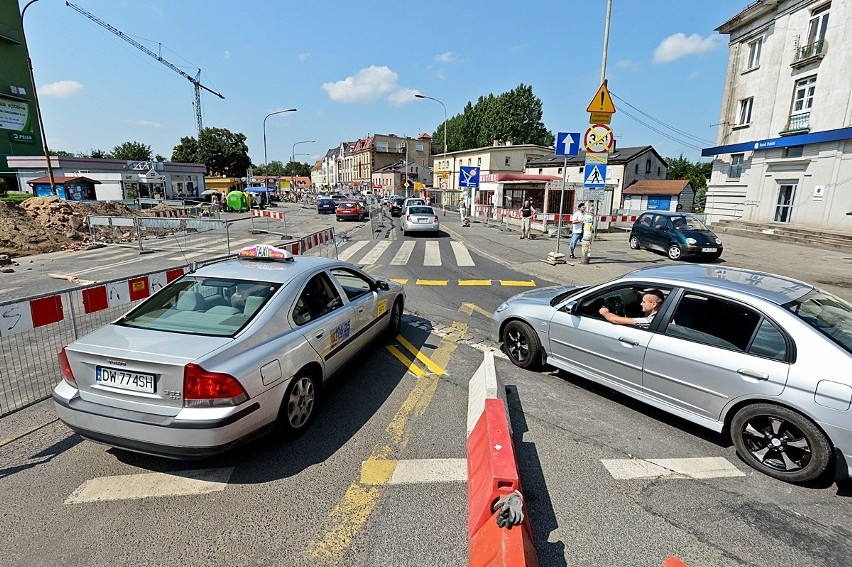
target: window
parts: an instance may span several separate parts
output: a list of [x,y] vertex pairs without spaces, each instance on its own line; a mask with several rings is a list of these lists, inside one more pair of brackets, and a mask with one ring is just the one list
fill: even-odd
[[657,176],[660,176],[661,174],[661,169],[658,165],[657,172]]
[[763,38],[762,36],[748,43],[748,55],[747,70],[753,69],[758,67],[760,63],[760,57],[762,48]]
[[416,151],[419,152],[423,152],[424,150],[424,145],[421,143],[417,143],[416,146]]
[[740,100],[739,105],[739,110],[737,120],[737,124],[738,126],[750,124],[751,120],[752,111],[753,103],[753,96],[745,99]]
[[509,166],[510,164],[510,157],[506,156],[504,161],[504,165]]
[[829,11],[830,5],[827,5],[816,10],[813,14],[809,22],[809,26],[807,40],[807,45],[812,45],[816,43],[821,42],[825,39],[829,17]]
[[796,82],[794,93],[793,108],[792,114],[809,112],[812,107],[815,88],[816,76],[812,76]]
[[350,301],[356,298],[369,293],[372,291],[372,284],[362,276],[352,271],[345,269],[335,269],[331,271],[332,276],[343,289],[347,297]]
[[731,178],[741,178],[744,162],[744,154],[731,154],[731,164],[729,176]]
[[377,142],[376,145],[376,151],[381,152],[387,152],[388,150],[388,143],[386,142]]
[[[763,328],[761,315],[746,307],[720,298],[693,293],[685,293],[679,302],[665,331],[666,335],[726,349],[744,352],[748,351],[754,337],[761,326],[761,339],[756,347],[762,356],[774,352],[773,358],[778,357],[778,330],[772,324],[767,322],[767,327]],[[786,355],[786,346],[780,352],[782,360]],[[781,344],[785,344],[781,334]]]
[[645,173],[647,174],[651,172],[651,160],[649,159],[647,159],[645,163]]
[[482,158],[480,157],[478,157],[477,160],[477,165],[481,165]]
[[[649,286],[635,285],[611,287],[585,300],[578,306],[577,311],[581,316],[585,316],[603,319],[599,312],[601,307],[606,307],[613,313],[621,317],[639,318],[644,316],[641,306],[642,298]],[[670,290],[665,288],[659,288],[664,297],[668,297]]]
[[783,157],[788,158],[801,157],[803,154],[803,145],[796,146],[785,147],[783,150]]
[[639,163],[635,164],[635,168],[634,170],[635,174],[638,174],[639,172]]
[[309,280],[296,303],[293,312],[293,320],[298,325],[303,325],[328,313],[342,306],[342,301],[338,293],[325,274],[321,273],[314,276]]

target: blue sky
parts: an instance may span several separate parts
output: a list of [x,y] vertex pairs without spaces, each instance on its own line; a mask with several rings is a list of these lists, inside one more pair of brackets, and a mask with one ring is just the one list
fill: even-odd
[[[296,142],[315,140],[295,147],[297,160],[311,163],[340,142],[378,133],[414,136],[433,132],[445,114],[439,103],[412,97],[417,92],[441,100],[449,117],[461,113],[466,103],[489,93],[500,94],[524,83],[543,101],[543,124],[553,132],[583,132],[588,126],[587,106],[600,85],[606,0],[577,0],[388,2],[365,0],[350,2],[310,2],[295,0],[73,0],[75,4],[127,34],[192,76],[201,68],[201,82],[226,98],[202,94],[204,124],[245,134],[253,163],[264,163],[263,122],[267,113],[295,107],[298,111],[270,117],[266,122],[268,160],[288,161]],[[168,158],[182,136],[197,136],[191,82],[58,0],[40,0],[27,8],[24,23],[50,149],[74,152],[108,149],[127,141],[140,141]],[[653,145],[661,155],[699,160],[700,148],[714,146],[728,54],[727,39],[713,30],[748,6],[751,0],[613,0],[605,75],[617,109],[611,123],[619,146]]]

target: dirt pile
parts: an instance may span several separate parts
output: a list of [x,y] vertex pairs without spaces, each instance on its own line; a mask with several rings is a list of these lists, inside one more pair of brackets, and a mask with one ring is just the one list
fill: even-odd
[[[92,244],[86,217],[90,215],[119,216],[132,216],[149,215],[148,211],[142,212],[131,209],[121,203],[103,202],[82,202],[64,201],[55,196],[30,198],[19,204],[8,203],[0,201],[0,254],[8,254],[11,258],[67,250],[78,250]],[[169,208],[163,204],[157,206]]]

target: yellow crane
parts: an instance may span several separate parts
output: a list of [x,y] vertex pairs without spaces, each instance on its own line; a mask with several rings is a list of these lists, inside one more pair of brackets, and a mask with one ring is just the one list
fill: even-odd
[[201,107],[201,88],[223,99],[223,95],[200,83],[200,76],[201,72],[200,68],[194,78],[173,64],[163,58],[116,28],[76,5],[66,1],[66,5],[98,24],[132,45],[155,59],[170,69],[179,74],[191,82],[194,88],[194,106],[199,137],[203,128],[202,112]]

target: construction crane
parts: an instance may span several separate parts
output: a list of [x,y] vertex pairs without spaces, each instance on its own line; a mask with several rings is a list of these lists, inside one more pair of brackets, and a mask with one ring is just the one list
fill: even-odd
[[201,88],[223,99],[223,95],[200,83],[200,78],[201,70],[199,69],[195,78],[189,75],[178,67],[171,63],[111,25],[107,23],[85,10],[71,3],[66,1],[66,5],[118,36],[132,45],[155,59],[170,69],[179,74],[191,82],[194,88],[194,93],[195,97],[194,104],[197,126],[199,137],[203,128],[202,112],[201,107]]

